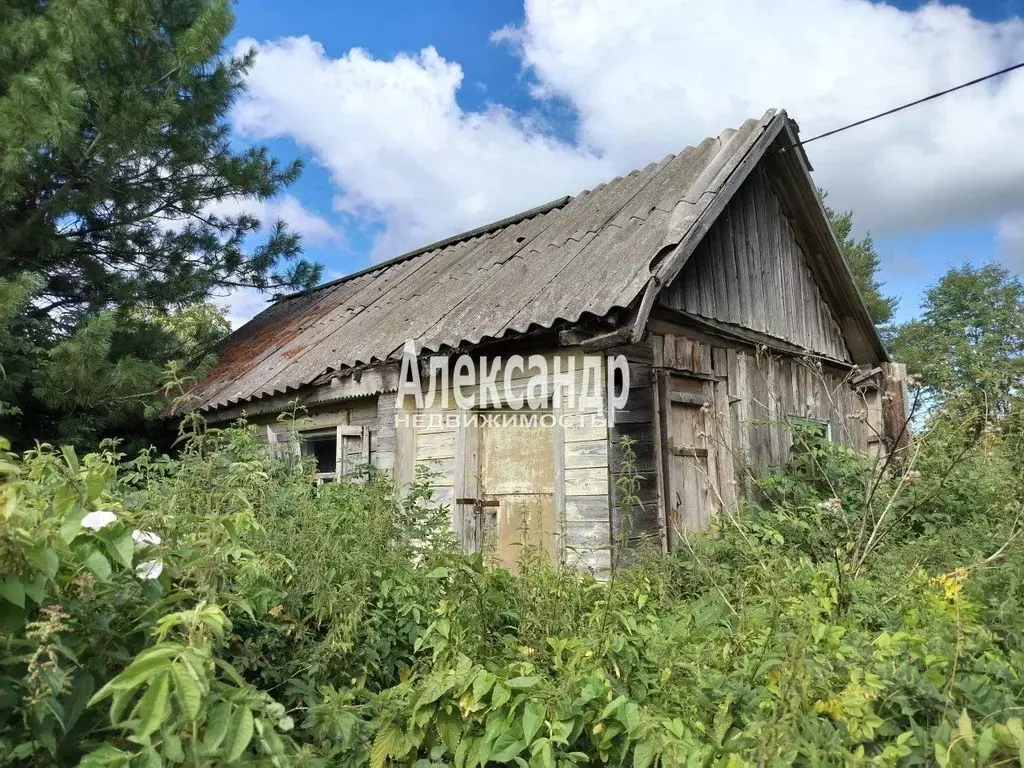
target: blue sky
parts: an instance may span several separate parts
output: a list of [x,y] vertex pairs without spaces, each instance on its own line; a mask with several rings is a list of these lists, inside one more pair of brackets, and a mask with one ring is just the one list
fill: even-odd
[[[774,106],[786,107],[808,136],[1024,59],[1023,0],[994,0],[961,6],[871,3],[867,0],[742,0],[720,5],[648,0],[627,4],[605,0],[532,0],[527,7],[511,1],[362,4],[313,0],[288,4],[275,0],[241,0],[231,46],[257,45],[260,52],[247,95],[234,116],[239,141],[266,143],[282,158],[302,157],[307,167],[286,205],[266,206],[267,216],[280,215],[306,234],[306,251],[335,277],[396,253],[626,172]],[[901,299],[900,318],[915,314],[922,290],[953,263],[999,259],[1016,270],[1024,265],[1024,150],[1017,136],[1024,121],[1024,72],[989,87],[807,147],[819,182],[830,191],[830,204],[854,210],[858,231],[872,233],[883,260],[881,278]],[[234,311],[240,319],[261,303],[236,296]]]

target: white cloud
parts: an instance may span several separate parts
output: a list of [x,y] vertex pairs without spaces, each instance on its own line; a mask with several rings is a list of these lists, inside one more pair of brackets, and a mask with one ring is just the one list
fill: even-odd
[[[1018,19],[995,25],[974,19],[965,8],[930,4],[912,12],[865,0],[732,0],[727,3],[666,0],[528,0],[524,27],[515,35],[522,57],[536,78],[536,94],[566,98],[579,112],[581,142],[607,151],[618,164],[637,165],[775,106],[786,107],[806,138],[1024,60],[1024,22]],[[1024,207],[1024,144],[1019,138],[1024,119],[1024,70],[983,84],[807,146],[818,183],[828,187],[833,203],[854,209],[860,219],[879,232],[902,231]]]
[[265,226],[271,225],[280,220],[285,221],[291,230],[303,236],[304,244],[321,245],[342,240],[341,232],[324,218],[304,207],[292,194],[269,200],[261,200],[253,198],[225,198],[206,207],[208,212],[223,216],[246,214],[254,215]]
[[212,297],[212,302],[224,310],[232,329],[237,329],[267,307],[272,295],[253,288],[233,288]]
[[289,137],[311,150],[330,172],[339,192],[335,201],[336,209],[385,220],[386,228],[376,244],[377,255],[383,257],[541,203],[612,175],[612,167],[598,157],[550,138],[525,119],[497,106],[478,113],[461,110],[455,98],[464,76],[458,64],[446,61],[432,48],[383,62],[356,48],[337,60],[327,56],[320,44],[304,36],[260,44],[250,39],[239,42],[239,49],[258,47],[258,58],[248,80],[249,92],[236,108],[233,121],[241,132],[258,138]]
[[[233,119],[242,133],[258,138],[289,137],[310,150],[330,173],[337,190],[336,208],[385,225],[374,254],[382,257],[592,185],[661,157],[776,105],[787,108],[807,137],[1024,59],[1024,22],[1017,19],[994,25],[974,19],[965,8],[929,4],[913,12],[866,0],[733,0],[727,3],[668,0],[528,0],[523,28],[501,30],[494,36],[520,54],[538,98],[564,98],[580,116],[577,146],[557,141],[530,120],[497,105],[474,113],[456,102],[463,70],[430,48],[384,61],[356,48],[335,59],[309,37],[240,42],[239,48],[258,47],[259,55]],[[807,150],[833,206],[854,208],[858,225],[880,234],[913,231],[971,219],[989,221],[1024,209],[1024,70],[808,146]]]

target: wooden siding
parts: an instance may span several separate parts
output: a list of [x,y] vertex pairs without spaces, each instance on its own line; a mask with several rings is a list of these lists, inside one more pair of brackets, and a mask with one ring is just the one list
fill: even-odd
[[767,171],[759,167],[742,186],[697,248],[676,280],[663,291],[659,303],[673,309],[766,334],[818,355],[841,361],[849,361],[851,357],[841,330],[812,273],[795,224],[788,217],[770,183]]
[[[650,341],[607,350],[609,355],[624,355],[629,369],[629,390],[625,409],[615,414],[614,423],[609,426],[611,513],[612,532],[616,542],[634,545],[644,540],[660,540],[659,507],[661,503],[657,464],[655,391],[653,385],[653,359]],[[623,438],[629,438],[635,458],[635,470],[641,480],[637,494],[640,504],[631,506],[623,506],[623,496],[619,484],[628,455],[623,445]]]
[[[569,392],[562,390],[561,401],[552,404],[551,412],[562,413],[564,426],[553,429],[556,448],[556,512],[558,531],[558,555],[562,562],[599,574],[607,572],[610,565],[611,533],[609,503],[608,427],[594,426],[586,419],[604,415],[605,371],[603,365],[597,380],[598,397],[585,408],[569,403]],[[456,498],[474,498],[477,494],[476,476],[479,472],[478,427],[459,427],[459,418],[446,423],[445,415],[461,417],[464,412],[437,407],[420,413],[429,418],[416,424],[410,436],[415,464],[428,464],[437,474],[432,484],[435,504],[451,505],[453,529],[470,552],[487,545],[473,533],[474,524],[469,506],[454,504]],[[556,353],[565,361],[569,356],[575,360],[575,378],[578,386],[584,376],[582,353],[573,348],[543,355],[550,361]],[[532,372],[519,372],[512,380],[513,394],[524,392]],[[462,392],[468,399],[478,396],[474,387],[463,387]]]
[[856,388],[851,382],[858,372],[854,367],[847,370],[808,359],[779,354],[723,339],[715,339],[689,329],[657,321],[651,341],[655,376],[661,391],[671,390],[675,377],[706,381],[712,392],[705,420],[709,478],[699,491],[708,495],[706,503],[710,514],[731,507],[750,492],[752,478],[787,461],[791,446],[791,425],[794,419],[827,423],[831,439],[872,454],[882,450],[882,411],[879,391],[870,384]]

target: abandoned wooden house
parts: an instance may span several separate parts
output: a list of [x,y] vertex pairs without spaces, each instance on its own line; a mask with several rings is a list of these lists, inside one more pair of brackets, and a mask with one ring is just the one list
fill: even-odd
[[[513,566],[523,541],[534,541],[555,559],[598,571],[607,567],[613,542],[649,537],[670,552],[682,537],[750,492],[749,476],[787,460],[793,424],[811,425],[825,436],[867,452],[884,453],[898,440],[904,405],[900,366],[890,363],[830,226],[792,120],[782,111],[771,110],[762,117],[597,187],[418,249],[308,291],[282,297],[228,338],[214,371],[195,391],[194,405],[213,423],[245,416],[265,428],[269,439],[314,457],[320,478],[338,477],[369,463],[406,487],[420,462],[431,465],[436,502],[450,506],[452,525],[469,550],[491,545],[499,561]],[[410,419],[415,398],[398,396],[403,352],[410,340],[421,357],[536,355],[551,358],[622,355],[628,362],[628,397],[613,421],[548,419],[527,427],[470,419]],[[602,412],[615,382],[599,377],[596,400],[572,400],[561,390],[532,409],[547,413]],[[624,509],[617,481],[623,471],[640,475],[639,504]],[[309,416],[295,435],[275,417],[299,401]],[[635,460],[625,465],[622,437],[631,438]],[[484,406],[463,400],[460,413]]]

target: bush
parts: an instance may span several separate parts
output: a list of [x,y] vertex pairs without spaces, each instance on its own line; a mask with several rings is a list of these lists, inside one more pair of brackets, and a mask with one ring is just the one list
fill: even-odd
[[[0,669],[0,765],[353,765],[468,766],[503,763],[536,766],[599,764],[659,765],[1009,765],[1024,751],[1018,704],[1024,696],[1024,621],[1020,603],[1022,559],[1015,537],[1018,485],[1000,469],[1007,453],[996,437],[961,454],[940,440],[919,452],[914,468],[881,471],[833,445],[809,443],[787,470],[762,481],[764,504],[739,516],[724,515],[682,554],[666,558],[643,553],[608,582],[545,564],[540,553],[526,552],[517,576],[459,552],[448,531],[448,510],[430,505],[426,475],[401,503],[388,479],[370,474],[359,483],[314,485],[309,466],[278,463],[244,425],[192,434],[176,459],[147,453],[129,461],[111,444],[86,457],[44,446],[21,457],[4,453],[0,545],[0,613],[4,651]],[[872,530],[884,511],[884,535],[859,565],[855,555],[861,521]]]

